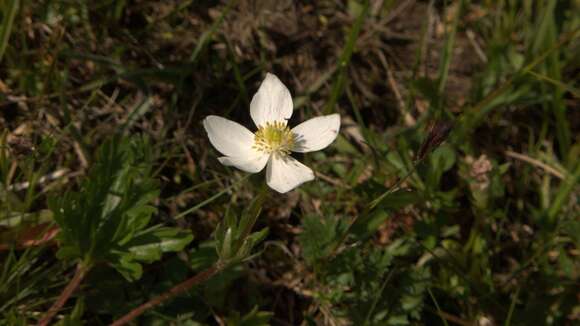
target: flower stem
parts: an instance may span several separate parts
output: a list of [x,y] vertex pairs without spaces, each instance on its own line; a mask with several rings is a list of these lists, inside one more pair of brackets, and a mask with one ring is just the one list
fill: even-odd
[[78,287],[86,275],[90,268],[89,266],[82,263],[78,263],[76,271],[73,277],[69,283],[62,292],[55,303],[51,307],[43,318],[39,321],[38,326],[45,326],[49,324],[52,319],[58,312]]
[[169,299],[188,290],[192,287],[208,280],[223,270],[224,266],[218,262],[207,269],[197,274],[158,296],[154,298],[134,309],[119,319],[113,322],[110,326],[117,326],[124,325],[128,323],[145,312],[147,310],[157,306]]

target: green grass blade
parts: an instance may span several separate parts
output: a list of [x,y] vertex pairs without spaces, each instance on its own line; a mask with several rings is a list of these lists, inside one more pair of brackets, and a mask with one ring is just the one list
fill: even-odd
[[350,31],[348,37],[346,44],[339,59],[338,66],[338,75],[334,82],[329,100],[324,110],[325,115],[333,112],[336,104],[339,98],[343,93],[344,83],[346,79],[346,69],[347,69],[354,51],[355,45],[366,17],[369,11],[369,1],[366,0],[360,13]]
[[462,130],[462,133],[470,129],[474,128],[475,125],[491,107],[494,107],[493,102],[499,97],[512,88],[516,79],[526,74],[535,68],[549,57],[550,54],[559,49],[569,42],[575,40],[580,34],[580,30],[574,30],[562,35],[559,41],[538,56],[495,89],[489,93],[481,100],[470,108],[460,116],[457,130]]
[[[542,92],[552,98],[544,105],[553,113],[556,124],[556,135],[560,152],[564,158],[571,145],[571,137],[570,126],[566,116],[566,108],[563,99],[563,88],[556,86],[542,85]],[[558,29],[556,25],[556,0],[541,2],[538,5],[542,14],[539,19],[538,27],[535,31],[535,35],[532,47],[532,53],[538,53],[554,45],[557,41]],[[562,71],[563,65],[561,61],[561,49],[557,49],[549,54],[544,63],[541,67],[548,77],[554,80],[560,80],[562,76]]]
[[580,98],[580,90],[566,84],[561,81],[557,80],[545,75],[538,73],[534,71],[528,71],[525,73],[527,73],[533,76],[539,80],[544,81],[553,85],[559,87],[567,92],[568,92],[573,96],[577,98]]
[[464,1],[461,1],[458,6],[459,6],[455,15],[451,26],[451,30],[446,40],[441,59],[441,61],[438,73],[438,91],[440,95],[444,92],[449,73],[449,69],[451,64],[453,49],[455,42],[457,27],[464,5]]
[[213,36],[218,29],[222,24],[224,20],[227,15],[235,5],[238,1],[232,0],[228,4],[217,20],[213,23],[209,30],[206,31],[200,38],[196,46],[189,59],[190,62],[195,62],[201,52],[207,43]]
[[19,7],[20,0],[8,0],[5,4],[6,8],[6,12],[4,13],[4,17],[1,23],[0,28],[0,62],[1,62],[4,54],[7,47],[13,25],[15,17]]
[[449,326],[446,319],[444,317],[443,318],[442,311],[439,304],[431,290],[431,288],[427,288],[429,295],[436,307],[438,314],[442,321],[445,326]]
[[550,223],[555,223],[559,213],[577,184],[580,178],[580,163],[577,163],[574,171],[569,177],[565,179],[554,199],[551,206],[548,211],[548,219]]
[[175,220],[182,218],[191,213],[207,205],[228,192],[233,188],[240,184],[244,181],[249,178],[250,174],[248,174],[236,182],[232,184],[228,187],[217,193],[209,198],[189,209],[179,214],[174,217]]
[[510,326],[513,315],[514,310],[519,294],[521,288],[519,287],[518,287],[515,294],[513,296],[512,301],[510,305],[509,311],[504,324],[506,326]]

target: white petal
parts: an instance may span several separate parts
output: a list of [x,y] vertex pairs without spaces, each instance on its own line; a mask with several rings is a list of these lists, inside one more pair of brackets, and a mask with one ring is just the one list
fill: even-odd
[[266,165],[268,161],[269,155],[264,153],[258,152],[251,148],[252,153],[248,153],[248,155],[241,157],[230,157],[226,156],[218,158],[218,159],[223,165],[235,167],[243,171],[250,173],[256,173],[261,171]]
[[292,97],[289,91],[283,83],[274,75],[268,72],[257,92],[253,97],[250,104],[250,114],[255,124],[259,127],[267,122],[280,121],[285,122],[291,117],[293,109]]
[[268,186],[280,193],[285,193],[295,188],[303,183],[314,179],[314,175],[312,170],[300,162],[289,156],[281,157],[277,155],[272,155],[267,166],[266,179]]
[[218,151],[227,156],[238,157],[243,157],[247,155],[254,143],[254,134],[246,128],[239,124],[230,120],[217,116],[210,115],[204,119],[203,123],[211,143]]
[[314,118],[306,121],[293,128],[292,131],[296,136],[296,144],[293,151],[298,152],[308,152],[320,150],[331,144],[336,138],[338,134],[340,126],[340,117],[338,113],[330,115]]

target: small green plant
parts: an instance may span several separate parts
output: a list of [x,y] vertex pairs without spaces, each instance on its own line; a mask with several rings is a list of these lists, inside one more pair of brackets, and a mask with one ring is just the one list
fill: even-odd
[[128,280],[133,281],[139,279],[142,274],[141,263],[149,263],[160,259],[163,253],[181,251],[193,238],[191,233],[184,230],[159,225],[149,226],[152,216],[156,210],[152,202],[159,194],[158,185],[151,176],[151,155],[147,141],[141,138],[129,139],[116,137],[106,142],[99,148],[94,165],[78,191],[71,191],[61,196],[50,198],[49,206],[61,231],[58,237],[60,247],[57,256],[61,260],[77,261],[77,269],[74,277],[50,310],[39,324],[47,324],[76,288],[94,265],[104,263],[112,266]]
[[[226,270],[256,256],[252,251],[268,234],[267,227],[254,233],[252,230],[259,216],[266,193],[266,188],[262,187],[262,191],[238,219],[232,212],[228,211],[223,222],[218,225],[213,236],[217,240],[212,242],[203,250],[199,250],[192,255],[191,260],[193,266],[203,266],[205,269],[157,296],[140,305],[112,323],[111,326],[119,326],[127,324],[148,310],[162,304],[178,295],[188,291],[193,287],[208,281]],[[262,322],[270,317],[267,313],[254,311],[235,323],[243,323],[246,318]],[[211,247],[211,253],[206,252]]]

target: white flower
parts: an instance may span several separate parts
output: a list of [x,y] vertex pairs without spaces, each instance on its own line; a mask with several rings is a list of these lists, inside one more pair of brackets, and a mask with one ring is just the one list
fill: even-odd
[[280,193],[286,193],[303,183],[314,179],[314,174],[312,170],[289,155],[291,151],[303,153],[320,150],[331,144],[337,136],[340,126],[340,114],[335,114],[314,118],[304,122],[291,129],[287,125],[287,120],[291,117],[293,109],[292,98],[288,89],[275,75],[268,73],[250,104],[250,116],[258,128],[255,134],[236,122],[217,116],[212,115],[205,118],[203,122],[211,144],[225,156],[219,158],[220,162],[227,166],[233,166],[241,170],[251,173],[256,173],[260,171],[267,165],[266,174],[266,181],[269,186]]

